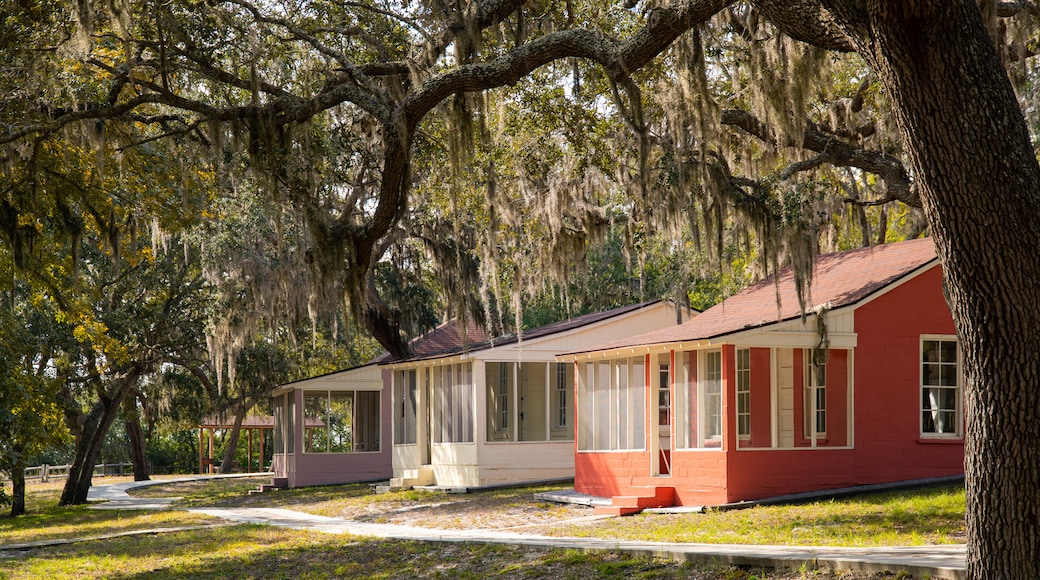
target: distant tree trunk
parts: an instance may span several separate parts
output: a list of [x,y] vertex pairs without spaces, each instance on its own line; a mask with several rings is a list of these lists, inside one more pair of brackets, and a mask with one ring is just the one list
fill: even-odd
[[876,244],[881,245],[885,243],[887,239],[888,217],[886,206],[883,205],[879,207],[880,213],[877,232]]
[[10,514],[12,517],[21,515],[25,513],[25,459],[22,446],[16,443],[12,449],[15,459],[12,463],[11,477],[12,481],[12,501]]
[[858,44],[858,51],[874,68],[889,94],[918,179],[923,205],[943,268],[945,287],[962,346],[965,374],[968,577],[975,579],[1040,578],[1040,357],[1040,171],[1021,110],[974,0],[864,3],[847,0],[824,0]]
[[249,407],[244,401],[236,413],[234,424],[227,442],[220,467],[217,473],[224,474],[232,473],[233,467],[233,463],[236,453],[242,425],[245,415]]
[[140,415],[137,405],[137,396],[132,392],[128,392],[125,396],[123,402],[123,414],[129,441],[129,446],[135,481],[146,481],[150,480],[145,449],[145,438],[143,430],[140,424]]

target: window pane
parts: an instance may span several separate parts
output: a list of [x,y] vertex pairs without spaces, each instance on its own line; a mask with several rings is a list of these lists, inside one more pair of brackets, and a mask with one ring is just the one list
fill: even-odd
[[923,343],[922,354],[923,352],[923,360],[929,362],[937,362],[940,360],[939,355],[939,342],[932,340],[925,340]]
[[940,384],[944,386],[949,386],[953,387],[957,385],[957,370],[955,365],[947,365],[945,364],[941,366],[940,375],[941,379]]
[[940,361],[947,363],[956,363],[956,341],[940,341]]
[[926,363],[922,365],[922,385],[939,385],[940,377],[939,364],[930,364]]

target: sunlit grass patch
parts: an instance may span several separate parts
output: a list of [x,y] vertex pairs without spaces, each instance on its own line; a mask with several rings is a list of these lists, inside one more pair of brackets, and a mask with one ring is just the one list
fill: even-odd
[[556,535],[672,542],[861,546],[937,544],[963,542],[965,537],[964,520],[964,490],[960,485],[911,491],[875,494],[804,504],[780,506],[760,506],[743,510],[715,511],[704,514],[643,514],[627,518],[606,520],[583,524],[554,526],[548,533]]
[[178,497],[182,499],[178,502],[178,506],[186,507],[212,506],[224,501],[231,501],[248,496],[248,492],[255,489],[262,484],[268,484],[272,481],[270,476],[257,476],[252,477],[204,479],[192,481],[164,483],[129,489],[127,493],[133,497],[151,498]]
[[[631,578],[692,579],[725,578],[737,580],[798,577],[786,572],[751,571],[714,565],[682,564],[664,559],[607,552],[588,552],[529,547],[459,543],[435,543],[364,539],[257,526],[239,526],[218,530],[204,530],[88,542],[23,553],[0,559],[0,578],[20,579],[111,578],[262,578],[266,579],[357,578],[387,579],[410,578],[480,579],[489,578]],[[831,575],[815,575],[818,579],[837,578]]]
[[[103,510],[89,509],[89,505],[62,507],[57,505],[64,482],[51,482],[43,484],[32,484],[27,487],[26,496],[27,514],[12,518],[6,512],[0,513],[0,544],[17,544],[47,540],[89,537],[136,530],[214,524],[223,521],[212,517],[179,511]],[[132,478],[97,478],[100,482],[111,483],[133,480]]]

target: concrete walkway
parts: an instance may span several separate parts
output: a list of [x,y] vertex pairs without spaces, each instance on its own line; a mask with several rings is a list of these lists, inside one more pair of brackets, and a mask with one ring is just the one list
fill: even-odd
[[[585,550],[601,550],[660,556],[677,560],[721,562],[734,565],[797,568],[806,563],[828,568],[866,572],[907,571],[916,577],[944,578],[959,580],[965,577],[966,546],[960,545],[904,546],[859,548],[815,546],[793,546],[648,542],[586,538],[554,537],[484,529],[445,530],[386,524],[377,524],[313,515],[286,509],[268,508],[200,508],[187,511],[218,517],[227,521],[271,525],[295,529],[393,539],[446,542],[469,542],[520,545]],[[223,476],[199,476],[149,482],[129,483],[91,488],[90,500],[117,502],[120,509],[166,509],[174,498],[153,499],[129,497],[125,490],[135,487]],[[259,475],[246,473],[237,477]]]
[[213,479],[273,476],[270,472],[260,473],[225,474],[190,476],[113,484],[92,486],[88,491],[87,502],[105,502],[92,506],[92,509],[143,509],[154,510],[169,509],[171,503],[180,499],[179,497],[153,498],[132,497],[126,491],[130,489],[174,483]]

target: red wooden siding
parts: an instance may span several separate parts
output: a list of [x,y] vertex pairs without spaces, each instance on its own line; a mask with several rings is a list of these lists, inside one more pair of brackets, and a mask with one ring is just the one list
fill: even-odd
[[955,328],[941,289],[941,269],[937,266],[856,310],[855,325],[859,337],[855,357],[855,440],[856,452],[854,466],[859,481],[866,483],[950,475],[963,473],[963,439],[920,440],[920,343],[922,334],[955,335]]
[[752,348],[749,353],[750,365],[750,399],[751,426],[750,441],[744,446],[757,447],[769,447],[771,443],[771,353],[769,348]]

